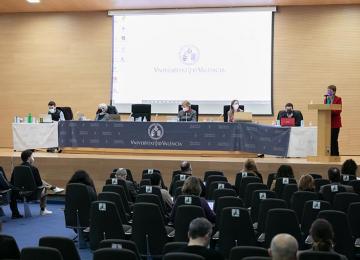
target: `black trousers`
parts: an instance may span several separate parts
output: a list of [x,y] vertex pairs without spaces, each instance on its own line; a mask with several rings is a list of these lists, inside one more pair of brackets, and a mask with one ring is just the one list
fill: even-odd
[[340,128],[331,128],[331,156],[339,156],[339,153],[338,138],[340,130]]

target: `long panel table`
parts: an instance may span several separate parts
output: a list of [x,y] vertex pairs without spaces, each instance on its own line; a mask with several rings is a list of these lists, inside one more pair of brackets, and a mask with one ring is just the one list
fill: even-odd
[[[82,121],[60,121],[57,127],[58,132],[52,131],[48,132],[52,137],[46,138],[37,144],[25,140],[44,137],[44,131],[52,124],[13,124],[13,132],[19,132],[19,128],[27,129],[25,135],[14,134],[14,150],[21,150],[31,148],[44,148],[55,147],[53,141],[46,145],[45,139],[58,140],[58,146],[64,148],[68,147],[77,148],[85,147],[90,148],[146,149],[159,150],[225,151],[237,151],[289,157],[304,157],[316,154],[316,127],[297,127],[291,128],[241,122],[242,123],[202,122],[154,122]],[[20,147],[15,145],[19,143],[28,144]],[[38,128],[44,128],[41,132]]]

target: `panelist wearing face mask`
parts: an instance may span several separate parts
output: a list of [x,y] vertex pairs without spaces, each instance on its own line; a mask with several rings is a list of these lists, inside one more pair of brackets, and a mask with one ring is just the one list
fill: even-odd
[[48,104],[48,114],[50,114],[52,118],[53,121],[65,121],[65,119],[64,115],[62,111],[56,107],[56,103],[54,101],[50,101]]
[[95,120],[98,121],[106,121],[110,119],[110,117],[108,111],[108,106],[104,103],[102,103],[98,105],[98,111],[97,111]]
[[178,120],[181,121],[191,121],[196,122],[197,116],[197,114],[195,110],[191,109],[191,105],[189,101],[186,100],[182,102],[181,107],[182,105],[182,110],[179,111],[178,116]]
[[227,112],[228,114],[228,122],[234,122],[234,113],[237,112],[243,112],[243,111],[239,106],[239,101],[237,100],[233,100],[231,103],[229,111]]
[[301,126],[301,122],[303,119],[303,117],[300,111],[295,111],[292,103],[287,103],[285,106],[285,110],[279,112],[277,120],[281,120],[281,118],[294,118],[295,120],[295,126]]
[[[341,118],[341,114],[342,110],[332,110],[331,113],[331,155],[334,156],[339,156],[338,138],[340,130],[342,126]],[[336,96],[336,87],[335,85],[331,85],[327,87],[327,92],[325,95],[324,104],[342,104],[342,100],[340,96]]]

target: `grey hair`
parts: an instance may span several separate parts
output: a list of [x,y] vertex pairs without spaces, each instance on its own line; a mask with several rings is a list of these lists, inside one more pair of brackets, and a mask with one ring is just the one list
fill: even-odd
[[272,257],[273,260],[295,260],[298,249],[298,243],[296,239],[292,236],[288,234],[279,234],[277,235],[272,239],[270,248]]

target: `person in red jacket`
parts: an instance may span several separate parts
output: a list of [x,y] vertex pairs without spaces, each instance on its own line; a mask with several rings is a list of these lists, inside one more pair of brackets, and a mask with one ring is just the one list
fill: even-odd
[[[334,156],[339,156],[338,138],[340,130],[342,126],[341,119],[341,114],[342,110],[332,110],[331,115],[331,155]],[[334,85],[329,85],[327,89],[327,93],[325,96],[324,103],[327,104],[342,104],[342,100],[340,96],[336,96],[336,86]]]

